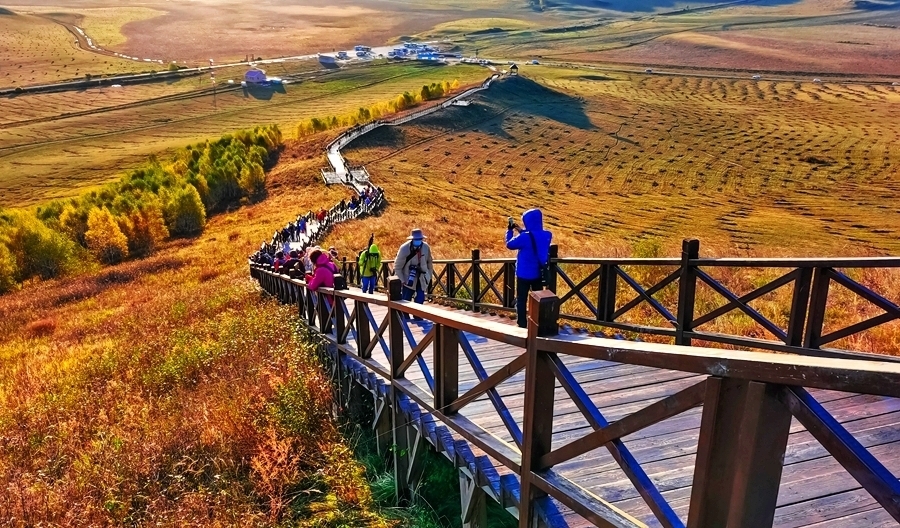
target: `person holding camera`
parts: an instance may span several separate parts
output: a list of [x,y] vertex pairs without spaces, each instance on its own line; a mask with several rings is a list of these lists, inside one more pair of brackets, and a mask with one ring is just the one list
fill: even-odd
[[[516,300],[517,322],[518,326],[523,328],[527,327],[527,308],[529,291],[538,291],[547,286],[547,278],[549,271],[549,253],[552,237],[552,233],[543,229],[542,211],[535,208],[525,212],[522,217],[524,228],[519,228],[512,217],[508,217],[508,229],[506,235],[506,245],[508,249],[518,251],[516,259]],[[518,231],[518,235],[514,235],[514,231]]]
[[381,268],[381,262],[382,258],[378,247],[374,242],[374,234],[369,240],[369,244],[368,248],[360,253],[358,263],[360,273],[362,289],[363,293],[373,294],[377,282],[378,274]]
[[426,239],[421,229],[416,228],[412,230],[407,242],[401,245],[395,260],[394,274],[402,280],[402,299],[407,301],[412,300],[415,294],[415,303],[424,304],[425,294],[433,276],[433,262],[430,247],[424,240]]

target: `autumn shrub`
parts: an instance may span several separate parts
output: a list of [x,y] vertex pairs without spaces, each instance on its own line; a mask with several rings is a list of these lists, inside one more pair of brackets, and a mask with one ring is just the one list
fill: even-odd
[[176,191],[170,196],[166,196],[165,217],[168,228],[171,233],[177,235],[191,235],[201,232],[206,222],[206,212],[199,194],[195,187],[189,185]]
[[88,249],[101,263],[112,264],[120,262],[128,256],[128,241],[112,214],[105,208],[96,208],[91,210],[88,219],[88,229],[85,234],[85,238]]
[[13,255],[8,248],[6,244],[0,242],[0,294],[12,291],[17,288],[17,281],[18,269],[16,265],[16,261]]
[[444,81],[423,86],[417,93],[405,92],[391,99],[372,104],[368,107],[361,107],[355,112],[327,117],[313,117],[302,122],[297,126],[296,133],[300,138],[330,129],[355,125],[368,122],[415,107],[426,101],[438,99],[458,90],[460,86],[458,79],[452,82]]
[[231,204],[245,204],[265,197],[266,168],[275,152],[282,147],[283,136],[276,125],[243,130],[178,150],[168,161],[152,156],[141,166],[129,172],[118,181],[75,198],[47,203],[32,211],[0,212],[0,243],[6,248],[0,251],[0,293],[10,291],[26,280],[36,277],[46,279],[89,267],[97,262],[110,265],[131,256],[145,256],[155,252],[168,237],[194,235],[202,232],[209,216]]
[[53,230],[28,212],[16,210],[12,211],[0,212],[0,243],[6,246],[5,252],[11,255],[15,262],[14,266],[10,265],[8,256],[6,268],[15,270],[17,282],[35,276],[48,279],[79,269],[80,261],[85,255],[83,251],[79,251],[77,244],[61,233]]
[[145,256],[152,253],[168,238],[170,234],[164,218],[162,204],[158,199],[150,199],[146,202],[133,208],[128,212],[117,218],[120,227],[127,238],[129,251],[133,255]]

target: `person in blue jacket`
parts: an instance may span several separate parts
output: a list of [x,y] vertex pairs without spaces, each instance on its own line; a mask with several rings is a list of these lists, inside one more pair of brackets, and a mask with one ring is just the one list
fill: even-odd
[[[519,228],[511,216],[508,220],[508,229],[506,235],[506,245],[508,249],[518,251],[516,259],[516,280],[517,284],[516,295],[517,325],[523,328],[527,326],[527,308],[529,292],[541,290],[545,285],[544,270],[549,263],[549,251],[553,233],[543,229],[542,212],[537,208],[526,211],[522,217],[524,228]],[[513,231],[519,231],[516,236]]]

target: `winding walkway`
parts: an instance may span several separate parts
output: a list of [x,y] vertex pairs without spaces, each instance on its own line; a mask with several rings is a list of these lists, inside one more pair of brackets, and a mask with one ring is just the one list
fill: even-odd
[[[368,173],[364,167],[355,168],[349,166],[340,151],[356,139],[382,126],[398,126],[429,115],[453,105],[481,91],[489,89],[494,80],[500,77],[500,74],[493,74],[480,85],[464,91],[445,100],[439,104],[430,106],[421,110],[390,120],[377,120],[361,126],[353,127],[339,136],[326,147],[326,154],[331,167],[330,171],[323,169],[322,173],[325,184],[350,184],[358,191],[357,185],[361,182],[367,184],[369,177]],[[348,182],[348,175],[354,177]]]

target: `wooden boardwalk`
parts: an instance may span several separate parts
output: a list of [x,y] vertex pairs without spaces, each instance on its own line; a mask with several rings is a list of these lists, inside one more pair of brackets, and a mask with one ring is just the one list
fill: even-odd
[[376,407],[373,424],[380,447],[392,453],[400,498],[427,472],[417,454],[428,444],[459,467],[465,528],[485,527],[483,503],[490,498],[520,517],[520,527],[653,526],[686,528],[731,527],[897,526],[900,515],[900,447],[900,365],[894,362],[713,349],[597,338],[558,324],[560,299],[551,291],[531,293],[528,329],[516,328],[505,318],[399,301],[400,279],[391,279],[388,294],[366,295],[355,289],[309,291],[303,282],[255,265],[250,272],[265,290],[298,309],[300,316],[324,338],[323,355],[334,379],[341,407],[361,395],[353,386],[370,390]]
[[[896,526],[896,522],[795,419],[791,427],[774,526],[789,528],[811,526],[859,527]],[[570,357],[563,360],[577,381],[610,423],[700,382],[705,377],[678,371]],[[682,520],[687,517],[700,426],[701,408],[695,408],[624,438],[626,445]],[[900,470],[900,399],[823,390],[810,391],[863,445],[871,449],[893,471]],[[555,467],[556,471],[593,494],[613,504],[649,526],[661,526],[632,483],[606,449],[597,449]],[[506,365],[522,353],[521,349],[467,333],[462,333],[471,350],[463,343],[458,365],[460,394],[472,389],[480,380],[470,358],[488,375]],[[592,428],[558,382],[556,388],[558,405],[554,407],[553,445],[564,444],[592,432]],[[459,414],[511,446],[516,445],[509,428],[504,423],[487,394],[464,407]],[[520,429],[523,419],[524,375],[522,371],[497,386],[497,397]],[[427,380],[432,376],[433,355],[429,346],[406,372],[405,378],[428,394],[432,390]],[[406,320],[406,356],[432,329],[432,322]],[[371,360],[386,372],[390,371],[388,344],[378,344]],[[592,526],[570,511],[564,515],[567,526]],[[490,483],[501,496],[499,477],[510,472],[493,460],[497,480]],[[384,319],[388,309],[373,305],[371,314],[377,322]],[[487,322],[507,324],[510,319],[480,315]],[[351,338],[346,346],[349,350],[359,354]]]

